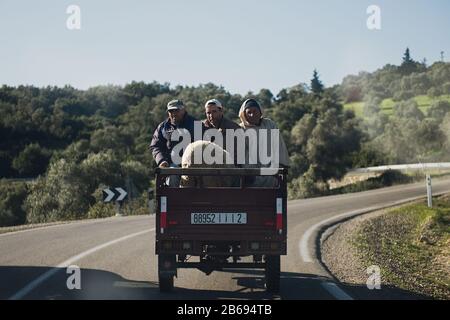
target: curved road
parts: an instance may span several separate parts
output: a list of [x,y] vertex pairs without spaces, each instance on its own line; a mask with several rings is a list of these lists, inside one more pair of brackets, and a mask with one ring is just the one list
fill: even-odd
[[[263,272],[258,270],[246,270],[216,271],[208,276],[195,269],[180,269],[175,280],[175,291],[169,294],[160,294],[157,281],[157,261],[154,251],[154,216],[117,217],[100,220],[76,222],[0,235],[0,299],[223,299],[329,299],[406,298],[415,297],[410,293],[393,288],[370,291],[365,287],[338,285],[319,261],[318,237],[321,229],[348,216],[362,213],[368,210],[425,195],[425,183],[386,188],[358,193],[288,202],[288,255],[282,257],[281,292],[274,296],[264,291]],[[67,267],[73,265],[80,266],[81,289],[68,290],[66,283],[73,273],[67,273]],[[433,193],[450,192],[450,180],[433,180]]]

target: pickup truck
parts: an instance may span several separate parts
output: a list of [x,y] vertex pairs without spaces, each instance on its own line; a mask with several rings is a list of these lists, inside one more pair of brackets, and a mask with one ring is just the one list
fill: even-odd
[[[196,268],[208,275],[213,271],[235,268],[265,269],[265,283],[267,291],[277,293],[280,286],[280,255],[287,255],[287,169],[283,168],[275,169],[271,178],[275,180],[274,187],[253,187],[249,182],[261,173],[261,169],[231,168],[157,168],[155,172],[156,186],[155,190],[156,210],[156,231],[155,252],[158,256],[158,265],[159,287],[161,292],[167,292],[173,289],[177,268]],[[166,179],[173,175],[217,178],[232,177],[238,182],[231,187],[209,187],[200,185],[195,187],[170,187]]]

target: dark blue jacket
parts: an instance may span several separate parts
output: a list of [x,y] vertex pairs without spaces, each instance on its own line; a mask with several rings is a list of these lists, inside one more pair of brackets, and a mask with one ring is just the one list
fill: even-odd
[[181,123],[177,126],[171,123],[169,118],[162,122],[158,126],[154,132],[152,140],[149,148],[158,166],[164,161],[166,161],[170,164],[172,164],[171,156],[170,154],[172,150],[182,139],[178,141],[171,141],[171,134],[177,129],[183,128],[188,130],[191,135],[191,142],[193,142],[194,136],[194,122],[196,119],[186,113]]

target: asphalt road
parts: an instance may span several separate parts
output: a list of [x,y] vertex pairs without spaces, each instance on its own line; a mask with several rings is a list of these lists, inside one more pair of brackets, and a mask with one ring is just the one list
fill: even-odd
[[[366,286],[349,286],[338,284],[319,262],[320,250],[318,243],[319,231],[337,220],[380,206],[425,195],[425,184],[419,184],[399,186],[364,192],[344,195],[293,201],[288,203],[288,255],[281,258],[281,291],[277,296],[265,293],[263,272],[259,270],[246,270],[216,271],[208,276],[195,269],[180,269],[176,278],[174,293],[162,294],[158,290],[157,261],[154,253],[155,221],[154,216],[117,217],[100,220],[76,222],[0,235],[0,299],[282,299],[366,299],[415,298],[412,293],[382,286],[382,290],[368,290]],[[67,273],[67,266],[75,265],[80,268],[81,289],[68,290],[67,283],[73,272]],[[450,180],[433,181],[433,193],[450,192]]]

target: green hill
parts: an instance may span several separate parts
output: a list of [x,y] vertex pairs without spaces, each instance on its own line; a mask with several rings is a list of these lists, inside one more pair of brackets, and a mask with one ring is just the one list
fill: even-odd
[[[444,95],[434,98],[432,98],[426,95],[418,95],[411,99],[416,101],[419,105],[419,109],[427,116],[427,111],[435,101],[444,100],[450,102],[450,95]],[[363,117],[364,102],[354,102],[352,103],[348,103],[344,104],[344,109],[349,110],[353,110],[358,117]],[[392,98],[382,100],[381,107],[382,112],[388,115],[392,115],[394,112],[394,107],[398,102],[394,102]]]

